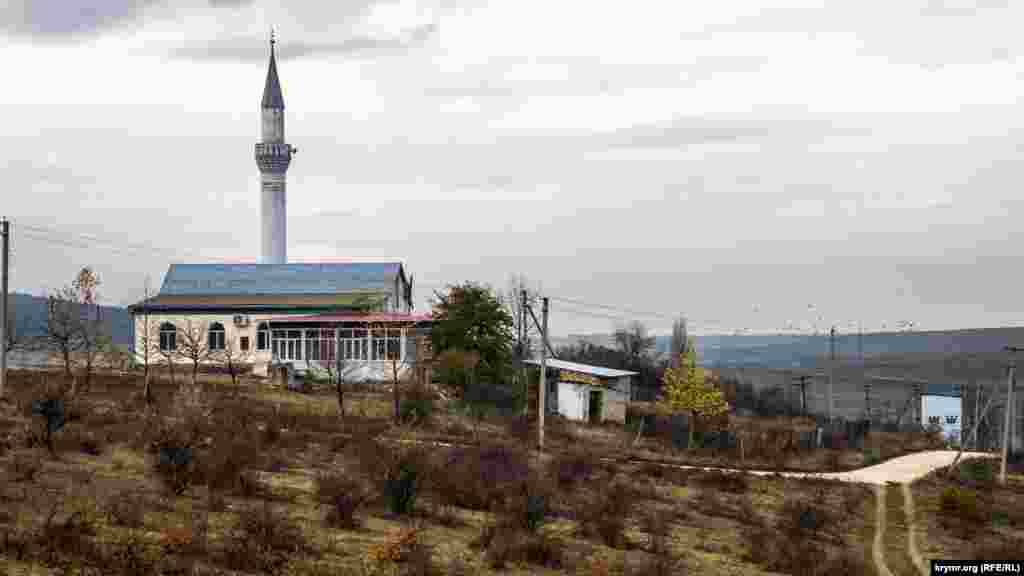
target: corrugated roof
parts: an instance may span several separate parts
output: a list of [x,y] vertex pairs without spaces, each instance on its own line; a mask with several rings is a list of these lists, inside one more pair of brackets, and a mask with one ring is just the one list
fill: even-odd
[[201,296],[306,295],[347,293],[365,291],[391,290],[402,267],[400,262],[358,263],[248,264],[171,264],[158,296]]
[[326,313],[322,314],[303,316],[284,316],[270,319],[274,322],[404,322],[425,322],[433,320],[431,314],[381,313],[360,314],[356,313]]
[[[637,372],[627,371],[595,366],[555,359],[546,359],[546,365],[550,368],[572,371],[609,378],[634,375],[638,374]],[[536,360],[529,359],[524,361],[526,363],[539,366],[540,362]]]

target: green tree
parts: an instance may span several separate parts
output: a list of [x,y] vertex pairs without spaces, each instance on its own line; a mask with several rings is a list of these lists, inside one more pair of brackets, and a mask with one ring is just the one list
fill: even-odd
[[439,355],[448,350],[478,353],[480,360],[477,370],[478,376],[492,383],[501,383],[512,360],[513,344],[515,339],[513,317],[490,288],[471,282],[466,282],[460,285],[449,285],[446,293],[435,292],[433,307],[433,326],[431,335],[434,352]]
[[711,417],[722,415],[729,410],[729,405],[724,399],[720,390],[709,384],[705,380],[703,369],[697,364],[694,340],[688,339],[685,353],[680,355],[678,366],[666,368],[663,378],[662,391],[657,403],[673,412],[685,412],[689,415],[688,428],[688,447],[692,447],[693,443],[695,423],[698,416]]

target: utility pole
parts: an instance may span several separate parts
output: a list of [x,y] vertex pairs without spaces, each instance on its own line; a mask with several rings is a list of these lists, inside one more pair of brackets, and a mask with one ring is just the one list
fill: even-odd
[[2,277],[2,297],[0,297],[0,398],[4,397],[7,377],[7,354],[10,322],[8,316],[8,282],[9,260],[9,221],[5,218],[0,218],[0,235],[2,235],[2,264],[0,264]]
[[[975,412],[973,422],[976,428],[980,417],[981,388],[981,380],[977,378],[975,389]],[[978,449],[977,443],[978,445],[976,434],[973,439],[973,448],[976,452]]]
[[525,373],[523,362],[526,354],[525,343],[527,331],[526,324],[527,319],[526,315],[527,297],[527,291],[523,289],[519,293],[520,303],[518,311],[519,318],[518,319],[519,328],[518,333],[518,343],[519,341],[518,354],[519,361],[518,370],[518,376],[522,383],[524,398],[524,416],[528,416],[528,382]]
[[542,332],[541,361],[540,378],[538,394],[538,449],[543,452],[544,444],[544,427],[546,384],[546,371],[548,328],[549,302],[548,297],[543,297],[542,302],[542,319],[543,317]]
[[807,413],[806,398],[806,388],[807,382],[811,377],[807,375],[802,375],[794,378],[794,384],[800,386],[801,396],[801,415],[805,417]]
[[1014,406],[1013,401],[1013,391],[1015,375],[1015,358],[1014,353],[1024,351],[1024,348],[1008,346],[1003,349],[1011,353],[1009,367],[1009,372],[1007,382],[1007,401],[1004,418],[1003,443],[1000,474],[999,480],[1000,484],[1006,485],[1007,466],[1010,438],[1011,440],[1012,415]]
[[871,417],[870,406],[870,393],[872,386],[869,381],[865,380],[863,386],[864,386],[865,400],[865,420],[870,421]]
[[829,343],[830,357],[828,383],[827,414],[828,421],[831,422],[833,417],[833,385],[835,365],[835,342],[836,330],[834,326],[830,330]]

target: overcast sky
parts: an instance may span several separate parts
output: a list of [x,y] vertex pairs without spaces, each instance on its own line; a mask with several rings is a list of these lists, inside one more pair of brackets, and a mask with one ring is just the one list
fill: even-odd
[[[1024,324],[1019,288],[1022,192],[1024,4],[1007,0],[608,2],[558,0],[294,1],[285,5],[257,0],[7,0],[0,9],[3,213],[14,220],[12,289],[36,293],[65,283],[86,262],[99,270],[108,302],[122,304],[141,299],[146,274],[158,288],[170,261],[256,260],[259,250],[259,176],[253,157],[271,24],[277,28],[288,141],[300,149],[288,173],[289,259],[401,257],[414,274],[421,307],[432,287],[474,279],[502,288],[511,272],[525,274],[552,296],[667,315],[686,314],[695,332],[861,324],[867,330],[911,320],[922,330]],[[552,302],[554,334],[609,331],[614,311]],[[667,319],[642,318],[655,332],[668,332]]]

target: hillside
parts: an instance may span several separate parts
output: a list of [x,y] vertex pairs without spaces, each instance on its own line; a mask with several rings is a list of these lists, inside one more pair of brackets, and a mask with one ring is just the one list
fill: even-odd
[[[1024,342],[1024,328],[983,328],[948,331],[869,333],[859,337],[855,334],[837,336],[835,346],[836,357],[841,360],[856,359],[862,354],[867,359],[883,356],[918,355],[922,354],[939,355],[999,353],[1005,345]],[[827,335],[810,336],[792,335],[710,335],[694,337],[697,351],[704,365],[790,367],[811,365],[829,352],[829,339]],[[605,334],[590,334],[551,339],[554,347],[585,342],[597,345],[613,345],[612,336]],[[655,357],[662,357],[667,354],[670,346],[670,335],[656,336]]]
[[[47,314],[47,298],[25,294],[15,293],[10,295],[10,301],[14,311],[16,332],[19,338],[37,336],[42,334]],[[130,316],[126,308],[113,306],[101,306],[101,313],[108,323],[110,333],[115,344],[129,345],[131,341],[131,323]]]

